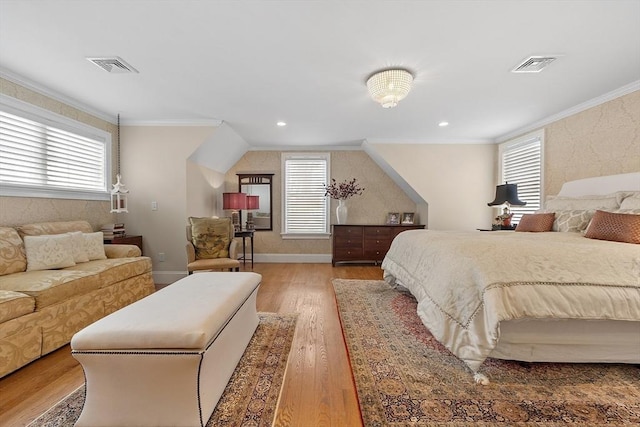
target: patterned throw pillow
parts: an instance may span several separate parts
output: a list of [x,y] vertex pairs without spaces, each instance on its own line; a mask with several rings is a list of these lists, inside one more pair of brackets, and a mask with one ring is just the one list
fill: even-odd
[[73,254],[73,243],[70,234],[60,234],[58,235],[24,236],[24,242],[27,259],[27,271],[44,270],[68,267],[75,265]]
[[564,232],[582,232],[586,229],[596,210],[564,210],[555,212],[555,220],[553,226],[553,231]]
[[608,212],[597,210],[592,219],[586,232],[585,237],[595,239],[612,241],[629,243],[640,244],[640,215],[617,213]]
[[91,233],[82,233],[85,241],[85,252],[89,260],[98,260],[107,258],[105,254],[104,247],[104,237],[102,232],[95,232]]
[[516,228],[515,232],[546,232],[551,231],[553,226],[555,217],[555,213],[551,212],[552,213],[524,214],[520,220]]
[[81,231],[77,231],[73,232],[66,233],[71,236],[73,245],[72,247],[73,251],[74,259],[75,263],[80,263],[89,261],[89,258],[86,252],[85,246],[85,239]]
[[26,255],[24,249],[23,242],[18,233],[15,229],[7,227],[0,227],[0,276],[24,271],[26,270],[27,262]]
[[228,258],[229,254],[230,236],[231,218],[202,218],[190,217],[191,231],[192,242],[195,248],[196,254],[196,258],[203,259]]

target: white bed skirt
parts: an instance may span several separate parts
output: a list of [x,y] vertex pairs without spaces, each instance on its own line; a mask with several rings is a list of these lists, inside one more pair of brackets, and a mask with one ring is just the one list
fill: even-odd
[[535,362],[620,363],[640,363],[640,322],[609,320],[547,319],[520,319],[500,322],[500,337],[498,343],[489,356],[494,358]]

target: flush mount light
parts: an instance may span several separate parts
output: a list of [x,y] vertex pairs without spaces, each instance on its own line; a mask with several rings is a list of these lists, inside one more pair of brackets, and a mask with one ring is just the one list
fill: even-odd
[[438,126],[443,127],[445,127],[449,125],[449,122],[445,121],[442,121],[438,123]]
[[278,121],[276,124],[277,126],[282,127],[286,126],[287,125],[286,122],[282,121]]
[[383,108],[391,108],[397,106],[398,102],[406,97],[410,90],[413,80],[413,76],[408,70],[402,69],[387,69],[375,73],[369,77],[366,83],[369,92],[372,98],[377,102],[381,104]]

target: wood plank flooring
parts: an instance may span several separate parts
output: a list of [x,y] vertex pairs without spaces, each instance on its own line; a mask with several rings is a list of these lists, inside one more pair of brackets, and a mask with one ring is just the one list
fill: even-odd
[[[360,279],[381,279],[383,273],[378,266],[349,266],[333,267],[329,264],[256,264],[253,271],[264,275],[257,302],[258,311],[285,313],[298,313],[298,321],[275,421],[275,426],[316,427],[324,426],[355,427],[362,426],[353,382],[340,327],[331,280],[335,278]],[[39,415],[82,384],[84,379],[81,367],[71,356],[69,345],[58,350],[5,377],[0,380],[0,426],[25,426]]]

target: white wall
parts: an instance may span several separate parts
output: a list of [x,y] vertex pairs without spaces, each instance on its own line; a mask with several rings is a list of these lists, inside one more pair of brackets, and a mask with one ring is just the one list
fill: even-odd
[[[195,206],[187,199],[200,197],[193,192],[187,195],[187,183],[188,175],[193,176],[193,169],[188,167],[187,160],[196,149],[215,132],[215,127],[130,126],[121,128],[121,169],[123,181],[129,190],[129,214],[118,214],[118,221],[124,222],[128,234],[143,235],[144,253],[152,258],[155,279],[157,283],[170,283],[186,271],[185,228],[189,214],[186,208]],[[204,203],[197,206],[191,214],[211,215]],[[204,198],[209,197],[209,192],[204,184],[199,186]],[[153,200],[158,203],[158,210],[154,211],[150,208]],[[159,253],[165,253],[165,262],[159,262]]]
[[453,230],[473,230],[477,228],[490,228],[494,211],[486,205],[494,198],[496,177],[497,146],[492,144],[471,144],[449,145],[431,144],[427,145],[417,144],[381,144],[373,143],[371,147],[428,203],[428,218],[427,225],[428,229]]

